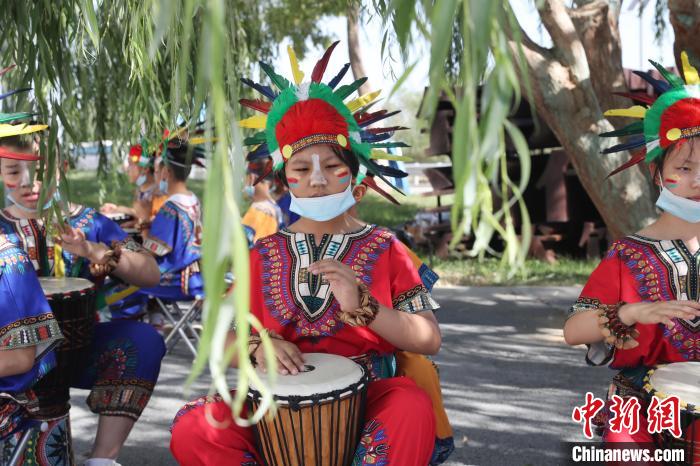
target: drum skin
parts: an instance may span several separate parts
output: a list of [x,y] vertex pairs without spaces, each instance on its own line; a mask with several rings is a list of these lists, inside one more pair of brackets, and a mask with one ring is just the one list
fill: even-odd
[[[361,429],[363,425],[368,378],[366,371],[361,367],[362,373],[360,380],[348,386],[325,392],[301,396],[275,396],[278,407],[274,414],[268,413],[254,428],[259,452],[265,464],[269,466],[348,466],[352,464],[360,438]],[[260,405],[260,394],[252,388],[249,392],[250,412],[254,412]],[[310,355],[306,355],[307,362]]]
[[700,393],[697,389],[700,378],[700,362],[689,361],[655,366],[650,369],[644,379],[644,389],[650,397],[656,396],[662,399],[674,395],[678,397],[681,405],[680,418],[680,426],[682,430],[681,438],[675,438],[669,433],[665,431],[654,436],[654,440],[658,447],[665,448],[684,449],[686,461],[681,463],[669,463],[678,466],[700,464],[700,445],[698,431],[700,427]]

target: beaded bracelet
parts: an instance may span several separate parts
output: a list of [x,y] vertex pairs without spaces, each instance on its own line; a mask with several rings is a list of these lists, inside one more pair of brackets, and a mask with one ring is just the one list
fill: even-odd
[[640,345],[635,339],[639,337],[639,333],[633,326],[629,326],[623,323],[619,317],[619,309],[626,303],[620,302],[613,305],[600,304],[598,314],[598,323],[606,343],[613,345],[618,349],[630,349]]
[[91,262],[89,266],[90,273],[95,277],[103,277],[112,273],[117,267],[122,255],[122,244],[117,241],[112,241],[111,248],[104,254],[102,263],[97,263]]
[[352,311],[339,311],[338,318],[344,323],[351,326],[368,326],[374,321],[379,311],[379,303],[371,294],[367,286],[363,283],[359,282],[358,287],[360,306],[356,309]]
[[[262,343],[262,338],[258,335],[250,335],[248,340],[248,344],[249,350],[248,352],[250,361],[254,367],[257,366],[257,361],[254,355]],[[263,332],[273,339],[283,340],[283,337],[271,330],[263,329],[262,332]]]

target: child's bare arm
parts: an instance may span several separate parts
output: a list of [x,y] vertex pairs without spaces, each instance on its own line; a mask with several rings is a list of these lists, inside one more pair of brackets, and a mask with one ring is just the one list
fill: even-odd
[[36,355],[36,347],[33,346],[29,347],[0,351],[0,377],[6,377],[25,373],[31,370],[34,364],[34,360]]

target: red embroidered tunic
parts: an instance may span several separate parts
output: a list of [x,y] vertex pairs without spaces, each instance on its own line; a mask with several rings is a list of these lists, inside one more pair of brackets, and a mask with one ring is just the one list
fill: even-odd
[[[607,255],[590,277],[577,302],[570,311],[571,315],[584,310],[596,309],[599,304],[615,304],[621,301],[628,303],[679,300],[699,300],[698,273],[700,251],[692,255],[682,241],[673,240],[655,240],[636,235],[632,235],[615,242],[608,251]],[[591,347],[588,356],[591,363],[600,364],[610,361],[610,367],[620,369],[652,366],[657,364],[687,361],[700,361],[700,319],[673,319],[674,325],[671,330],[660,324],[636,324],[636,329],[640,332],[639,346],[631,349],[614,351],[602,343]]]
[[404,246],[388,231],[368,224],[359,231],[347,234],[324,235],[317,245],[313,235],[282,230],[257,242],[251,253],[251,310],[264,326],[298,345],[302,352],[325,352],[349,357],[372,353],[385,354],[394,352],[395,348],[369,328],[346,326],[336,318],[340,306],[330,291],[328,282],[321,277],[308,273],[307,267],[313,262],[324,259],[336,259],[353,268],[359,279],[365,283],[379,303],[389,308],[411,313],[437,309],[438,305],[424,286]]

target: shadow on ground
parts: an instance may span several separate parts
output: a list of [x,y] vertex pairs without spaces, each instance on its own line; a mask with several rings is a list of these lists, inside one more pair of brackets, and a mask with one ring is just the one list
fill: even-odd
[[[570,420],[571,411],[576,404],[581,404],[586,390],[600,395],[612,374],[608,369],[585,367],[582,348],[571,348],[564,344],[561,331],[564,320],[564,311],[578,296],[577,288],[462,288],[438,288],[434,294],[443,307],[438,315],[443,334],[443,349],[435,361],[440,365],[446,407],[454,428],[458,447],[447,465],[553,465],[566,463],[561,450],[561,441],[581,439],[581,428]],[[124,466],[176,465],[168,450],[169,436],[168,427],[175,413],[184,402],[208,391],[209,377],[204,375],[193,385],[189,395],[185,395],[182,386],[191,366],[191,357],[183,346],[166,357],[154,396],[130,437],[119,460]],[[87,391],[75,390],[72,418],[77,460],[90,449],[97,420],[84,406]]]

